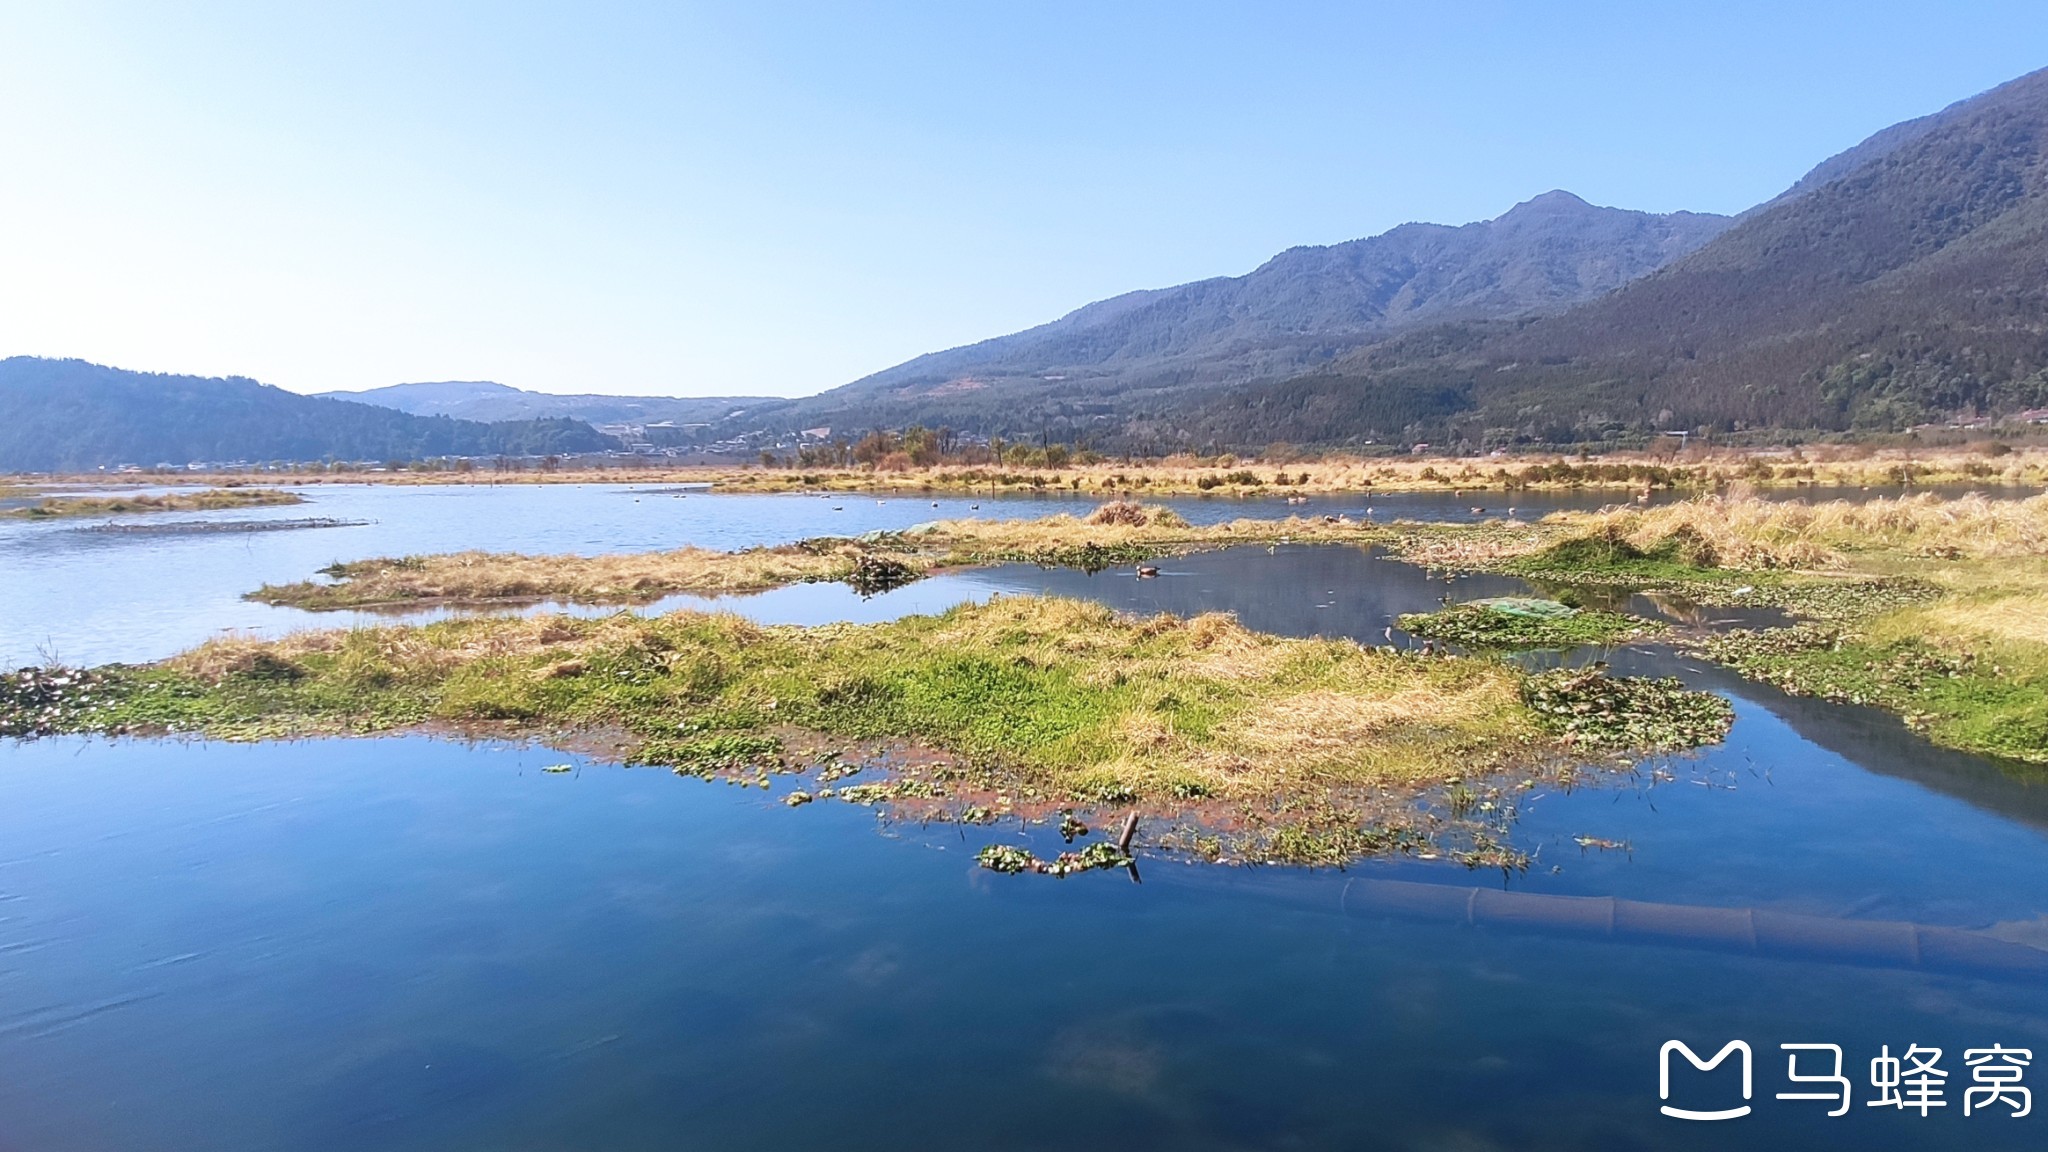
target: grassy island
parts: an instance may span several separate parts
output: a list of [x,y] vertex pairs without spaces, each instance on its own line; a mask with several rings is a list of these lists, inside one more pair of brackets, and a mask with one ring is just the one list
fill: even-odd
[[248,595],[261,602],[313,610],[448,603],[563,601],[586,604],[639,604],[678,592],[723,593],[758,591],[800,582],[846,581],[867,592],[910,582],[940,569],[1015,561],[1098,570],[1174,553],[1241,544],[1301,543],[1363,543],[1394,538],[1390,529],[1341,517],[1246,519],[1204,527],[1192,527],[1167,508],[1112,501],[1084,517],[1060,515],[1034,520],[956,520],[936,522],[903,532],[873,533],[858,539],[824,538],[736,552],[691,548],[649,553],[539,556],[478,552],[373,559],[333,565],[322,573],[330,579],[265,586]]
[[1532,674],[1495,658],[1424,658],[1337,640],[1287,639],[1249,632],[1227,616],[1129,618],[1088,602],[1002,597],[991,603],[876,625],[765,628],[731,615],[469,618],[416,626],[308,632],[271,642],[220,640],[155,667],[24,671],[0,683],[0,735],[180,732],[234,739],[365,733],[431,726],[563,740],[604,732],[625,759],[690,774],[766,781],[775,774],[802,775],[800,797],[905,806],[913,817],[975,821],[1079,809],[1144,809],[1150,844],[1171,843],[1203,856],[1330,864],[1385,851],[1446,852],[1480,865],[1517,861],[1490,821],[1507,818],[1516,789],[1605,756],[1683,749],[1720,739],[1731,717],[1724,701],[1665,681],[1617,679],[1586,671]]
[[164,494],[104,497],[47,497],[34,505],[0,512],[0,516],[27,519],[82,517],[137,513],[209,511],[265,506],[297,505],[306,502],[302,495],[269,488],[214,488],[193,492],[173,492]]

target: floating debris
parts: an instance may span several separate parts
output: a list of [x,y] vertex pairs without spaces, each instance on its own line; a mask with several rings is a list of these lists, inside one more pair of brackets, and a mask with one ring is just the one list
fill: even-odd
[[1632,852],[1632,846],[1630,842],[1586,835],[1580,835],[1572,839],[1584,850],[1615,851]]
[[569,764],[555,764],[544,766],[541,770],[543,773],[554,774],[568,773],[573,771],[573,765]]

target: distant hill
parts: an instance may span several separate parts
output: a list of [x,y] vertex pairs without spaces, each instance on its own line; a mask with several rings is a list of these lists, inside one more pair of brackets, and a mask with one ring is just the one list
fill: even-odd
[[375,406],[299,395],[241,377],[207,378],[134,372],[72,360],[17,357],[0,360],[0,471],[86,470],[104,466],[212,461],[408,460],[438,456],[540,455],[603,451],[620,445],[581,421],[556,418],[495,423],[417,416]]
[[1545,315],[1613,290],[1698,248],[1730,225],[1728,217],[1685,212],[1663,215],[1594,206],[1567,192],[1552,191],[1516,206],[1497,219],[1459,226],[1413,223],[1367,239],[1287,250],[1248,274],[1126,294],[1086,306],[1037,328],[918,358],[834,390],[774,409],[788,423],[901,423],[907,418],[1001,431],[1031,429],[1049,412],[1070,416],[1155,393],[1178,403],[1190,389],[1291,375],[1393,333],[1443,321]]
[[324,398],[370,404],[422,416],[442,416],[481,421],[529,420],[553,417],[575,419],[593,424],[702,423],[730,418],[762,405],[779,405],[786,402],[776,398],[746,397],[648,397],[593,394],[552,394],[527,391],[492,381],[406,383],[353,392],[336,391],[319,394]]
[[1439,325],[1353,352],[1317,373],[1247,388],[1181,413],[1151,413],[1182,437],[1228,436],[1233,442],[1399,435],[1480,443],[1515,438],[1570,441],[1622,429],[1754,428],[1891,429],[1954,416],[1992,415],[2048,405],[2048,71],[2044,69],[1928,117],[1886,130],[1835,158],[1696,252],[1599,300],[1524,325]]

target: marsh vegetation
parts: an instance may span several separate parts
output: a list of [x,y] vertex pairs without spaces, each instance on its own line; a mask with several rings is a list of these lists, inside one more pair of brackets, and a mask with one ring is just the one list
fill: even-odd
[[[1096,497],[1161,498],[1171,496],[1250,497],[1378,492],[1610,490],[1712,492],[1737,484],[1786,489],[1967,485],[2006,486],[2048,483],[2048,448],[1988,440],[1953,446],[1829,444],[1762,449],[1681,447],[1672,439],[1647,450],[1575,454],[1544,452],[1464,456],[1303,452],[1278,444],[1263,454],[1110,458],[1053,445],[1050,450],[1013,444],[998,457],[962,463],[891,452],[859,463],[810,463],[784,458],[769,466],[730,464],[680,465],[654,460],[623,460],[601,466],[545,461],[536,467],[502,461],[486,472],[465,461],[442,461],[368,471],[337,465],[301,465],[286,473],[291,483],[460,484],[688,484],[725,492],[1074,492]],[[164,476],[93,477],[95,483],[164,483]],[[244,482],[239,473],[181,479],[214,484]]]
[[211,488],[193,492],[176,491],[160,494],[141,494],[130,496],[52,496],[26,507],[0,512],[0,516],[28,519],[40,519],[140,513],[210,511],[266,506],[293,505],[305,502],[302,495],[269,488]]
[[1167,508],[1110,501],[1085,516],[1059,515],[1031,520],[948,519],[897,532],[874,532],[858,538],[828,537],[732,552],[689,547],[659,552],[534,556],[474,551],[337,563],[322,572],[326,579],[263,586],[249,597],[270,604],[316,610],[421,603],[555,600],[585,604],[645,603],[676,592],[727,593],[758,591],[797,583],[845,581],[864,592],[882,591],[939,570],[1004,562],[1024,562],[1096,571],[1178,552],[1237,544],[1281,542],[1362,543],[1385,537],[1385,529],[1343,518],[1244,519],[1210,526],[1192,527]]
[[2048,762],[2048,551],[2048,495],[2016,500],[1919,496],[1861,502],[1781,502],[1739,496],[1548,517],[1537,533],[1443,533],[1434,537],[1445,561],[1555,582],[1675,590],[1700,603],[1783,607],[1796,617],[1792,625],[1691,636],[1686,642],[1708,657],[1791,693],[1887,709],[1941,745],[2023,761]]
[[[1066,808],[1143,808],[1203,855],[1329,864],[1377,852],[1431,848],[1497,864],[1513,856],[1466,816],[1504,817],[1506,804],[1452,804],[1449,818],[1428,803],[1432,794],[1492,787],[1489,778],[1527,780],[1613,755],[1672,751],[1718,740],[1731,719],[1724,701],[1671,684],[1614,679],[1592,672],[1536,676],[1497,659],[1422,658],[1342,640],[1288,639],[1250,632],[1225,615],[1127,617],[1090,602],[1004,597],[987,604],[869,626],[763,627],[729,615],[473,618],[416,626],[306,632],[275,641],[219,640],[156,667],[23,672],[0,692],[0,730],[10,734],[180,732],[232,739],[377,732],[429,725],[567,739],[577,733],[616,732],[625,759],[690,774],[756,780],[802,774],[805,798],[912,806],[918,819],[980,820]],[[887,765],[878,778],[842,783],[872,761]]]

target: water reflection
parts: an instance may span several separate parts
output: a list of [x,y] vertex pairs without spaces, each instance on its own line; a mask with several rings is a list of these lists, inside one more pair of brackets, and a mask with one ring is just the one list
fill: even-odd
[[[768,794],[584,761],[548,749],[407,738],[256,745],[55,740],[0,750],[0,1146],[38,1149],[1043,1148],[1081,1138],[1133,1149],[1720,1148],[1730,1134],[1657,1116],[1654,1055],[1664,1040],[1842,1043],[1853,1062],[1907,1045],[2048,1047],[2048,989],[2031,966],[2048,942],[2048,807],[2038,774],[1932,748],[1884,716],[1779,695],[1651,645],[1604,652],[1618,671],[1679,675],[1734,699],[1738,718],[1726,745],[1523,799],[1515,836],[1537,863],[1512,878],[1413,860],[1375,862],[1344,873],[1146,863],[1143,886],[1106,873],[1058,881],[980,872],[972,852],[1007,830],[877,825],[868,810],[827,802],[788,810]],[[346,532],[366,554],[468,545],[536,550],[759,541],[853,514],[779,497],[675,501],[722,511],[651,517],[618,492],[521,489],[518,496],[421,501],[377,491],[317,511],[379,520],[369,528],[105,548],[35,532],[0,532],[5,644],[31,625],[89,653],[142,658],[243,618],[272,629],[348,618],[287,613],[238,618],[240,590],[324,565]],[[1507,577],[1443,579],[1359,548],[1241,548],[1165,561],[1158,579],[1010,566],[941,576],[869,600],[825,584],[709,603],[778,623],[887,618],[1000,594],[1083,595],[1131,612],[1231,610],[1257,630],[1382,642],[1398,614],[1525,588]],[[1778,1083],[1759,1061],[1760,1108],[1736,1135],[1744,1148],[2006,1148],[2038,1144],[2027,1121],[1765,1107]],[[858,521],[944,514],[889,502]],[[1723,617],[1669,602],[1650,606],[1678,619]]]
[[[0,667],[15,667],[51,655],[78,664],[161,659],[227,630],[273,635],[304,626],[371,623],[370,617],[318,617],[243,601],[240,596],[262,584],[296,581],[335,561],[471,549],[544,553],[640,551],[691,545],[728,550],[819,536],[905,529],[928,520],[964,517],[1031,517],[1089,510],[1098,498],[1051,490],[1025,494],[729,495],[651,485],[310,485],[296,489],[308,504],[231,510],[177,519],[223,525],[315,519],[346,522],[317,530],[171,534],[91,531],[94,525],[147,526],[153,518],[145,513],[82,522],[0,520],[0,651]],[[1472,497],[1437,492],[1316,495],[1290,505],[1281,494],[1163,500],[1191,523],[1206,524],[1242,517],[1345,515],[1467,522],[1504,513],[1506,503],[1477,515]],[[1597,508],[1615,500],[1614,492],[1528,492],[1514,495],[1515,515],[1529,519],[1560,510]],[[777,600],[791,609],[790,619],[811,618],[812,608]],[[1822,497],[1837,493],[1779,490],[1776,497]],[[1838,494],[1859,499],[1888,493],[1861,490]],[[1655,500],[1682,498],[1682,493],[1657,493]]]
[[[866,810],[826,804],[791,812],[757,792],[594,764],[569,777],[537,772],[560,752],[404,738],[253,746],[55,741],[10,750],[0,785],[0,1131],[20,1148],[319,1149],[1047,1147],[1089,1137],[1136,1149],[1726,1147],[1655,1115],[1655,1051],[1666,1038],[1836,1042],[1864,1059],[1882,1043],[2048,1045],[2048,994],[2037,979],[1984,981],[1926,963],[1905,961],[1903,928],[1872,925],[1900,950],[1843,964],[1840,946],[1692,948],[1728,925],[1680,905],[1745,907],[1761,940],[1795,920],[1812,867],[1741,875],[1729,893],[1714,854],[1687,850],[1639,896],[1611,880],[1661,856],[1647,835],[1637,864],[1594,856],[1584,886],[1475,890],[1470,874],[1409,864],[1345,874],[1149,865],[1142,888],[1110,874],[1052,882],[978,872],[961,829],[876,831]],[[1870,1108],[1836,1123],[1794,1108],[1764,1109],[1741,1132],[1743,1147],[2028,1148],[2026,1125],[1910,1123]],[[2032,879],[1985,892],[2009,841],[1926,862],[1982,916],[2008,920],[2014,895],[2042,896]],[[1561,931],[1545,918],[1624,925],[1664,916],[1661,931]],[[1701,791],[1701,812],[1730,797]]]

